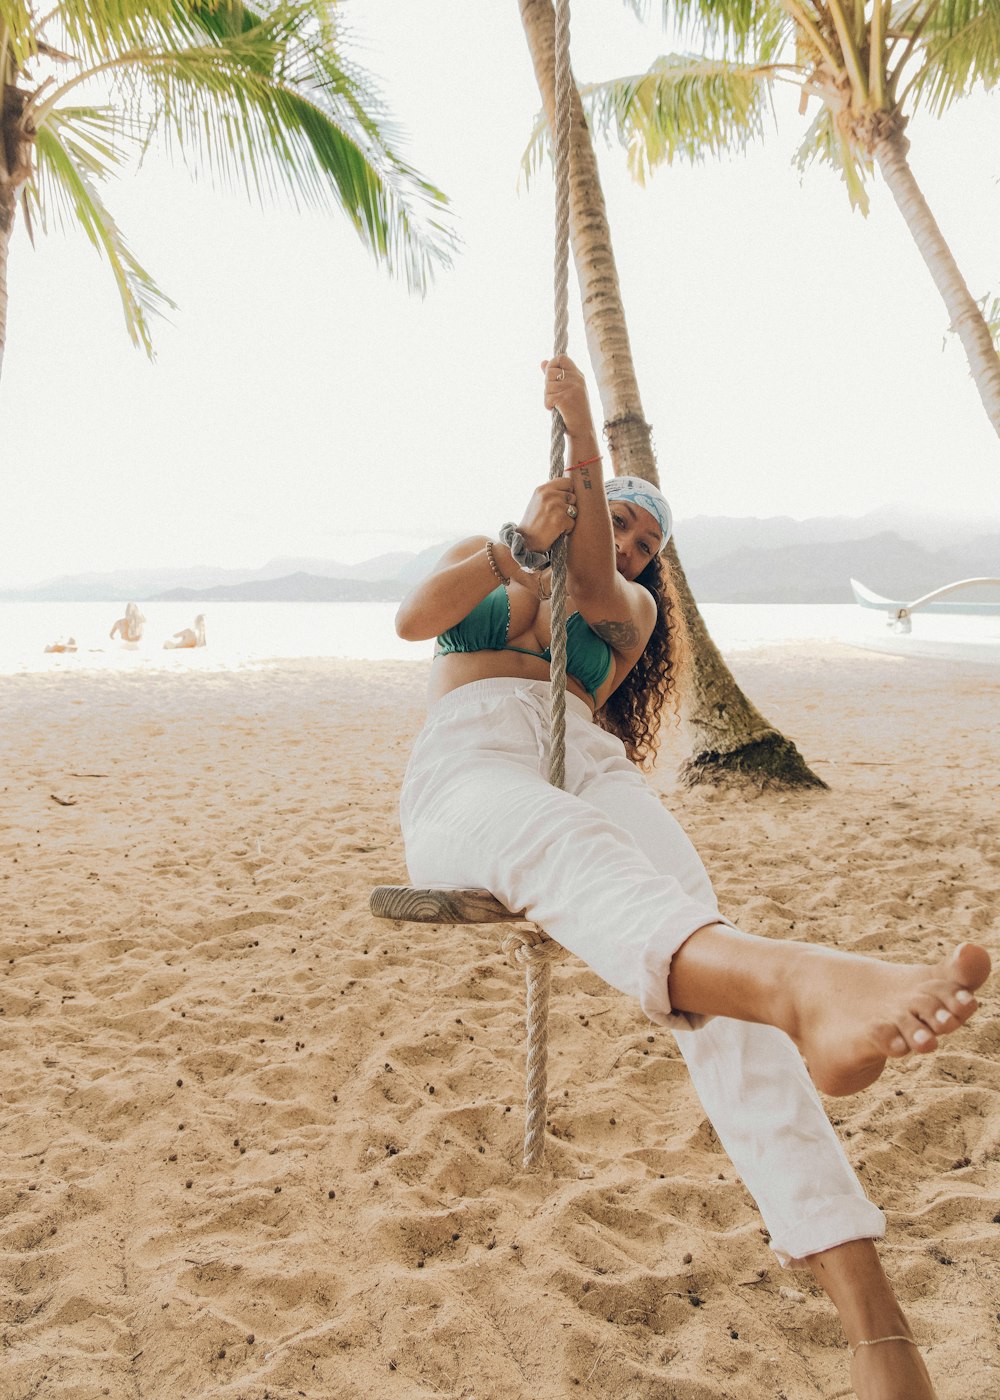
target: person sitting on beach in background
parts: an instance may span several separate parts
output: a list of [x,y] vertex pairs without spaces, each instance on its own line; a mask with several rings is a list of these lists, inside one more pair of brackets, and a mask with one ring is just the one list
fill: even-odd
[[192,648],[206,646],[205,614],[200,614],[195,617],[193,626],[174,633],[172,637],[163,643],[164,649]]
[[71,636],[65,639],[58,639],[44,648],[44,653],[59,653],[76,652],[78,648],[75,638]]
[[141,639],[146,618],[136,603],[130,601],[126,608],[124,617],[116,620],[110,632],[110,639],[114,640],[118,635],[125,643],[138,643]]
[[[860,1400],[935,1400],[933,1385],[873,1243],[886,1229],[882,1212],[864,1195],[817,1094],[850,1095],[875,1082],[891,1059],[930,1052],[972,1017],[991,963],[985,949],[963,942],[931,967],[900,963],[746,933],[721,914],[707,872],[690,841],[639,770],[654,758],[661,707],[677,701],[683,651],[683,621],[663,551],[671,530],[670,508],[658,489],[638,477],[604,480],[583,376],[567,356],[543,362],[546,407],[561,411],[572,463],[563,475],[536,488],[519,525],[503,526],[500,542],[480,535],[455,544],[399,605],[396,631],[405,640],[437,639],[426,723],[412,750],[401,793],[401,824],[412,885],[484,888],[582,959],[611,985],[635,998],[650,1020],[673,1031],[708,1118],[759,1208],[780,1263],[809,1267],[838,1310],[851,1352],[852,1383]],[[547,552],[565,534],[567,565],[566,785],[562,790],[547,783],[551,626]]]

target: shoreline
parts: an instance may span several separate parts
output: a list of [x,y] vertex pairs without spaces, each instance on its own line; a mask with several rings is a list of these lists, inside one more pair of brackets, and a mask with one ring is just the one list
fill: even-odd
[[[174,1396],[255,1400],[301,1393],[313,1400],[603,1396],[713,1400],[827,1397],[848,1385],[846,1351],[833,1313],[804,1272],[781,1271],[767,1249],[758,1215],[697,1105],[671,1038],[572,958],[553,971],[549,1130],[543,1171],[520,1170],[524,984],[502,955],[495,931],[380,924],[366,909],[371,886],[405,880],[395,801],[411,742],[422,720],[425,661],[316,661],[239,672],[87,673],[0,676],[3,729],[0,1036],[6,1079],[0,1122],[0,1203],[7,1250],[0,1264],[5,1376],[13,1397]],[[936,958],[940,943],[973,936],[997,954],[1000,854],[995,836],[1000,682],[983,669],[896,659],[841,646],[792,644],[728,657],[745,691],[831,785],[831,792],[757,794],[678,789],[672,777],[684,743],[671,728],[653,781],[699,847],[728,915],[750,930],[908,960]],[[1000,1371],[995,1320],[1000,1294],[1000,1018],[990,997],[973,1023],[936,1055],[897,1064],[868,1092],[828,1103],[846,1152],[889,1225],[882,1253],[944,1400],[994,1392]]]
[[[108,641],[112,617],[105,605],[88,603],[68,611],[62,604],[0,605],[0,674],[78,674],[85,671],[237,670],[251,666],[304,659],[361,661],[370,657],[403,662],[430,659],[432,643],[408,643],[394,636],[394,603],[219,604],[207,614],[207,648],[166,652],[159,643],[178,629],[190,625],[193,615],[172,605],[149,605],[143,640],[134,647]],[[939,647],[962,661],[974,661],[977,649],[1000,663],[1000,631],[979,619],[919,618],[912,638],[892,637],[880,619],[851,603],[828,605],[706,604],[702,613],[721,653],[732,658],[777,647],[811,651],[818,647],[898,648],[904,642],[912,653]],[[73,635],[79,648],[73,654],[43,654],[46,643]]]

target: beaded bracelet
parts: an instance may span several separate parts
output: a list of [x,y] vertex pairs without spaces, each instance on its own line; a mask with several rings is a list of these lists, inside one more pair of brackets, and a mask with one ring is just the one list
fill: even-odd
[[485,550],[489,565],[492,571],[501,584],[506,588],[510,583],[510,579],[503,574],[496,561],[493,551],[493,541],[488,541],[485,546]]
[[590,459],[570,465],[565,469],[567,473],[593,464],[602,460],[602,454],[598,454]]

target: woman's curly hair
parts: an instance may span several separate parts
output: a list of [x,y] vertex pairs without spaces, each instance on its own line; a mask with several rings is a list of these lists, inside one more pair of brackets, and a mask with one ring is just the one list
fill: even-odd
[[644,652],[625,679],[594,716],[599,725],[622,740],[629,758],[641,768],[652,767],[659,742],[660,711],[668,700],[676,716],[679,711],[681,674],[687,658],[687,634],[677,592],[666,561],[658,554],[635,579],[653,595],[657,606],[657,620]]

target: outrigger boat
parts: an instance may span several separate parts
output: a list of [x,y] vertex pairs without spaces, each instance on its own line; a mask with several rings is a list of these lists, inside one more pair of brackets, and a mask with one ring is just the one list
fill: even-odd
[[861,606],[889,613],[888,622],[894,631],[909,633],[912,629],[912,613],[923,610],[934,614],[947,614],[977,616],[1000,616],[1000,602],[987,602],[964,599],[942,600],[960,590],[976,586],[992,586],[1000,591],[1000,578],[983,577],[961,580],[928,593],[907,604],[884,598],[852,578],[850,582],[856,600]]
[[[939,631],[907,641],[901,640],[911,635],[913,614],[922,613],[931,618],[946,616],[973,619],[1000,618],[1000,577],[980,577],[960,580],[925,594],[908,603],[883,597],[852,578],[850,584],[856,601],[861,607],[885,613],[887,627],[901,638],[899,642],[887,637],[858,639],[858,643],[866,648],[900,654],[909,654],[981,661],[1000,662],[1000,629],[984,633],[973,624],[963,629],[960,636]],[[996,598],[986,600],[960,596],[964,590],[992,588]]]

